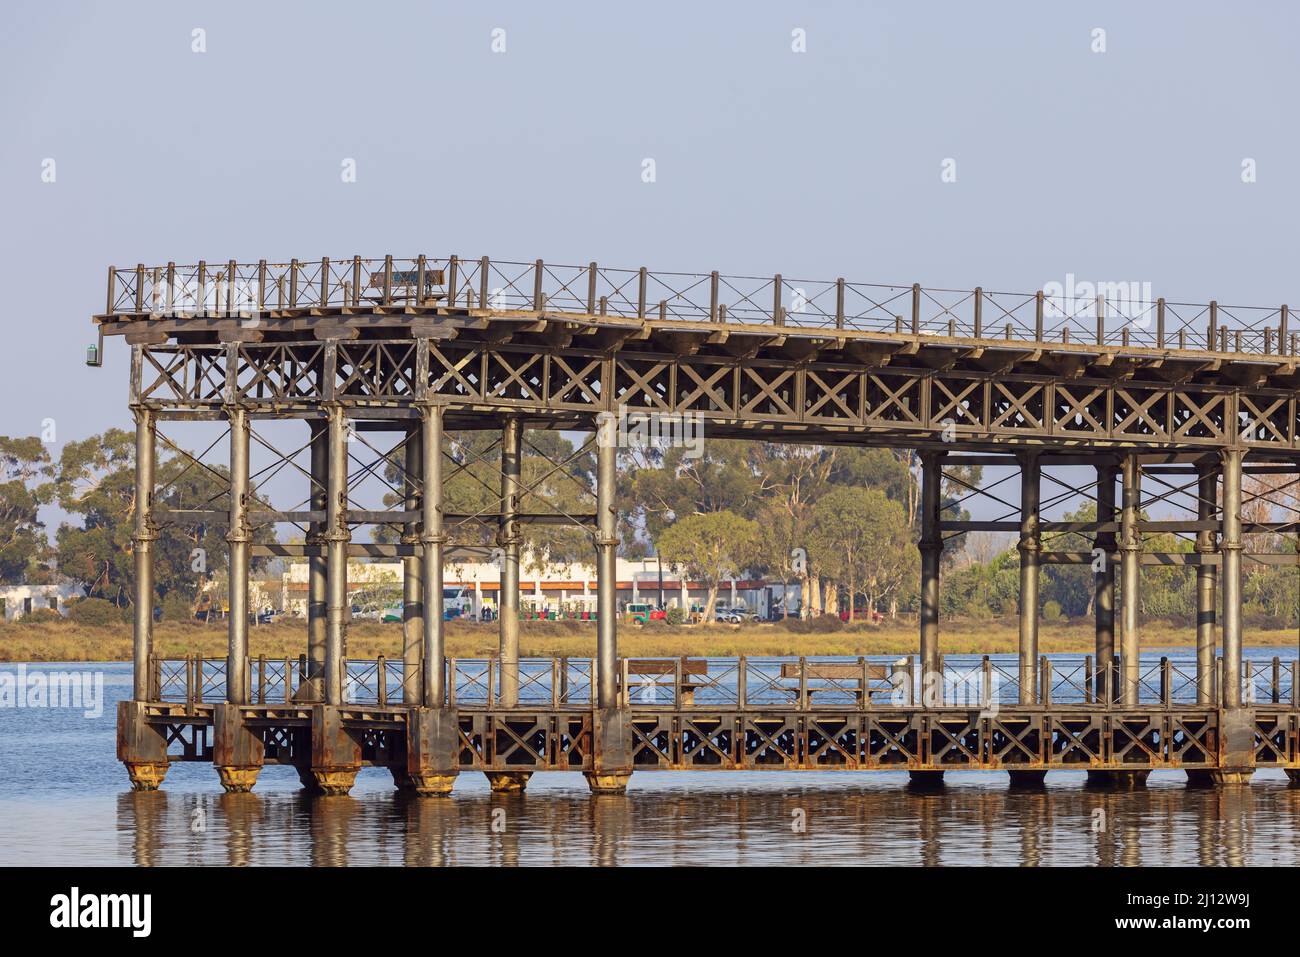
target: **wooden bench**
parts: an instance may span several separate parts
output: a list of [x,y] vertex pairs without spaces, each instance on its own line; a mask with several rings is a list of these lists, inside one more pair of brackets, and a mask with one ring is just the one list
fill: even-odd
[[[433,292],[432,287],[444,285],[443,270],[426,268],[424,278],[425,290],[419,290],[419,270],[412,269],[392,270],[389,291],[390,298],[395,302],[405,298],[414,298],[416,304],[421,305],[442,298],[442,294]],[[382,302],[385,285],[385,271],[370,272],[369,289],[378,291],[377,295],[372,294],[363,297],[370,301]]]
[[[701,659],[688,659],[683,657],[679,661],[659,659],[628,659],[627,664],[628,685],[632,685],[632,677],[641,677],[676,676],[679,666],[681,675],[680,692],[681,699],[678,704],[684,707],[694,706],[694,696],[697,689],[708,682],[690,680],[694,677],[708,675],[708,661]],[[632,697],[633,688],[629,687],[626,692],[630,701]]]
[[[865,681],[884,680],[890,678],[890,667],[880,664],[866,664],[850,663],[815,663],[806,665],[801,676],[801,667],[799,663],[783,663],[780,674],[782,679],[794,679],[799,684],[781,689],[798,702],[802,685],[811,703],[815,694],[840,693],[853,694],[857,706],[862,704],[864,694],[869,698],[873,695],[891,693],[893,687],[875,688],[865,687]],[[807,686],[806,682],[814,680],[833,681],[832,685],[816,687]]]

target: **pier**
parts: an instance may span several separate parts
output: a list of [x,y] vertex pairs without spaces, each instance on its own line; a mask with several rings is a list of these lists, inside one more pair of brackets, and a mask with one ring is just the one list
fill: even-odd
[[[1248,535],[1300,533],[1300,522],[1245,522],[1243,475],[1300,475],[1300,348],[1287,309],[1165,302],[1079,304],[1045,295],[624,269],[475,258],[388,258],[112,267],[93,362],[102,362],[104,337],[122,336],[130,348],[130,403],[136,426],[134,693],[118,710],[118,755],[137,790],[159,787],[172,760],[212,762],[226,790],[249,791],[266,764],[293,765],[306,788],[344,795],[363,766],[389,767],[397,786],[426,796],[450,793],[460,772],[483,772],[498,792],[521,791],[537,771],[583,771],[594,793],[621,793],[634,772],[712,770],[908,770],[916,787],[938,786],[948,771],[1006,769],[1014,786],[1038,787],[1049,769],[1086,770],[1095,785],[1140,787],[1151,770],[1186,770],[1190,784],[1241,785],[1261,766],[1300,776],[1300,707],[1294,666],[1243,657],[1242,562],[1296,565],[1300,549],[1270,555],[1247,551]],[[921,604],[915,656],[857,659],[631,659],[618,655],[615,569],[619,433],[629,416],[691,417],[709,438],[916,448],[921,453]],[[225,659],[162,659],[152,646],[154,543],[160,523],[215,522],[229,529],[229,653]],[[944,652],[939,610],[944,540],[971,531],[1011,531],[1020,542],[1019,656],[1012,668],[984,656],[956,663]],[[531,524],[580,528],[592,542],[598,615],[589,659],[520,659],[518,618],[521,529]],[[444,651],[442,570],[451,548],[498,550],[503,561],[498,654],[482,661],[450,660]],[[248,578],[252,560],[266,554],[310,561],[308,614],[300,659],[270,660],[249,654]],[[400,558],[404,565],[403,658],[360,661],[346,655],[348,557]],[[155,479],[156,450],[169,422],[209,422],[229,451],[228,500],[193,510],[163,507]],[[1143,566],[1184,566],[1197,582],[1195,667],[1141,659],[1139,591]],[[1095,590],[1096,649],[1067,668],[1039,653],[1039,569],[1048,562],[1090,566]],[[598,466],[587,512],[549,507],[520,474],[530,431],[582,432]],[[939,489],[947,468],[1014,467],[1019,495],[972,487],[1009,507],[999,521],[944,520]],[[302,503],[273,509],[249,495],[251,442],[302,476]],[[444,509],[445,478],[468,469],[493,490],[494,507],[465,514]],[[1096,522],[1044,521],[1046,484],[1096,500]],[[388,466],[401,476],[398,507],[354,501],[357,480]],[[467,459],[444,436],[485,429],[496,436],[489,454]],[[299,446],[278,450],[258,430],[269,419],[301,422]],[[1186,518],[1149,520],[1143,510],[1180,494],[1196,501]],[[304,529],[305,544],[256,543],[255,530],[280,524]],[[1151,551],[1144,534],[1195,535],[1192,552]],[[1091,548],[1053,552],[1043,535],[1079,535]],[[382,545],[357,533],[389,525],[400,540]],[[1093,479],[1083,488],[1057,471],[1084,468]]]

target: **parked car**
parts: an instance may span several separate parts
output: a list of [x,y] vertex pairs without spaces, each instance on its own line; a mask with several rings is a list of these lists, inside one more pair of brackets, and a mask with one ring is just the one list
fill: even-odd
[[740,624],[745,621],[750,620],[754,617],[747,609],[740,607],[717,606],[715,609],[715,621],[722,623]]

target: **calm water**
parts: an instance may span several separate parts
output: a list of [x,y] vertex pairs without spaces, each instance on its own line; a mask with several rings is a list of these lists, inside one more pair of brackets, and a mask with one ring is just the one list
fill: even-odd
[[174,764],[160,793],[132,793],[114,756],[114,702],[130,691],[129,665],[30,666],[103,673],[104,713],[91,719],[69,709],[0,709],[0,864],[320,864],[641,864],[1168,865],[1300,864],[1300,789],[1290,788],[1282,772],[1259,772],[1248,789],[1186,791],[1181,772],[1153,773],[1145,793],[1085,792],[1082,772],[1052,772],[1043,792],[1009,792],[1005,773],[954,774],[944,792],[923,795],[907,790],[905,773],[638,773],[626,797],[592,799],[580,774],[537,774],[524,797],[493,797],[482,774],[461,774],[452,798],[420,800],[398,797],[385,770],[363,770],[351,797],[326,799],[302,797],[292,768],[266,768],[252,795],[223,795],[210,765]]

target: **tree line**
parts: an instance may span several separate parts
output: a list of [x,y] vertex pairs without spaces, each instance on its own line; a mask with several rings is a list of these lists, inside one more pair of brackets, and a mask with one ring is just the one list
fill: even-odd
[[[706,618],[731,578],[757,577],[797,588],[799,615],[840,614],[852,620],[915,613],[919,598],[920,462],[912,450],[821,446],[711,439],[699,446],[621,449],[618,479],[621,554],[630,558],[658,557],[708,588]],[[115,429],[63,446],[56,460],[38,437],[0,437],[0,581],[40,583],[69,578],[88,595],[125,607],[133,600],[134,433]],[[227,529],[223,522],[186,522],[169,511],[226,509],[229,471],[160,442],[157,474],[156,598],[170,614],[184,614],[204,589],[224,589]],[[946,538],[942,561],[941,613],[946,617],[1000,617],[1016,614],[1019,597],[1019,556],[1011,536],[955,534]],[[524,432],[519,511],[582,514],[594,511],[595,449],[554,430]],[[450,514],[494,516],[499,505],[499,436],[481,430],[446,435],[445,509]],[[1293,621],[1300,606],[1300,579],[1295,568],[1246,562],[1244,588],[1247,615]],[[1185,566],[1144,567],[1141,602],[1143,615],[1191,622],[1195,614],[1195,574]],[[1092,614],[1093,572],[1089,565],[1048,565],[1040,576],[1044,617],[1083,617]],[[592,562],[591,540],[581,528],[536,524],[522,527],[524,555],[535,565]],[[961,500],[983,478],[978,467],[948,468],[940,491],[944,519],[968,517]],[[454,539],[479,545],[485,559],[498,542],[491,522],[455,529]],[[404,479],[397,454],[382,469],[389,508],[405,497]],[[1280,535],[1249,535],[1247,551],[1293,551],[1297,546]],[[1193,550],[1191,539],[1169,534],[1147,536],[1147,549],[1174,552]],[[1091,538],[1068,532],[1043,543],[1052,550],[1090,552]],[[1251,521],[1269,521],[1266,496],[1248,496]],[[40,513],[54,504],[69,517],[50,533]],[[1095,520],[1095,505],[1086,503],[1064,519],[1079,522]],[[397,542],[399,526],[378,526],[374,538]],[[272,528],[256,529],[255,541],[274,541]]]

